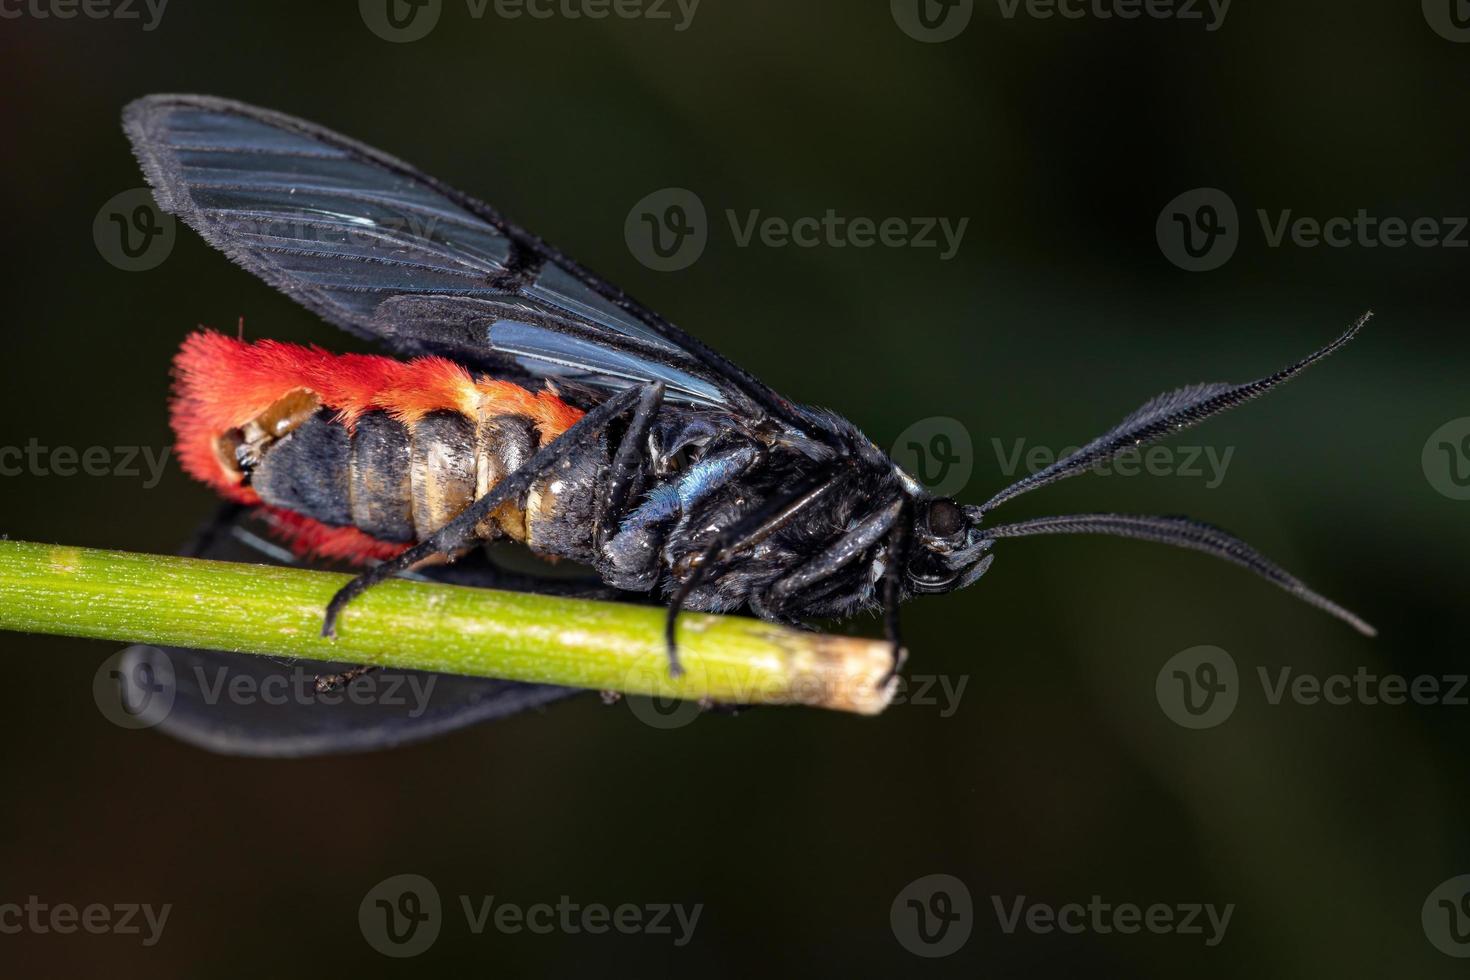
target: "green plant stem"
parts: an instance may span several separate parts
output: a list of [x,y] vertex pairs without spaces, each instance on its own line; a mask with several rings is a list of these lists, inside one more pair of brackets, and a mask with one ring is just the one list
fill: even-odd
[[889,703],[894,685],[882,683],[889,669],[889,647],[880,642],[797,631],[746,618],[687,613],[678,622],[682,677],[670,678],[663,637],[663,609],[394,579],[370,590],[345,610],[333,641],[320,636],[323,609],[349,576],[319,571],[0,540],[0,629],[192,648],[359,663],[727,703],[788,703],[875,714]]

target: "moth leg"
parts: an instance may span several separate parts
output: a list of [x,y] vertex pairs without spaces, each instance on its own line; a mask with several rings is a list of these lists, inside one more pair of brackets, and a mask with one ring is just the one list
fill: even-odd
[[326,675],[318,675],[314,682],[314,689],[319,693],[331,692],[340,688],[344,688],[355,679],[378,669],[377,665],[360,665],[339,673]]
[[661,382],[644,387],[633,416],[621,440],[597,499],[594,551],[599,555],[626,510],[628,502],[642,487],[646,464],[644,459],[645,445],[649,431],[663,402],[665,387]]
[[884,506],[876,510],[831,543],[815,556],[772,584],[767,590],[766,601],[771,608],[779,609],[801,592],[828,579],[853,563],[886,537],[895,525],[904,505],[903,498],[896,498]]
[[476,541],[476,527],[492,512],[506,502],[520,497],[528,491],[533,482],[588,440],[602,433],[610,422],[635,404],[643,393],[642,387],[626,389],[590,411],[555,440],[537,451],[526,463],[506,477],[447,524],[410,549],[363,572],[337,592],[328,604],[322,628],[322,636],[334,637],[336,622],[341,612],[353,599],[375,585],[429,558],[450,555]]
[[689,575],[678,586],[670,597],[665,627],[665,637],[670,677],[678,678],[684,672],[678,656],[676,632],[678,616],[693,589],[704,580],[706,569],[720,549],[720,539],[716,538],[699,556]]
[[898,614],[901,574],[906,543],[905,522],[902,518],[906,503],[901,496],[869,515],[811,559],[771,585],[763,598],[763,604],[776,613],[799,594],[837,574],[886,539],[884,572],[882,586],[885,634],[892,648],[892,663],[880,684],[887,684],[900,665],[901,643]]
[[678,659],[676,632],[678,616],[693,591],[709,577],[711,569],[728,565],[741,552],[759,543],[782,528],[844,481],[850,472],[850,462],[843,460],[825,468],[790,495],[772,500],[737,522],[719,531],[701,552],[675,565],[674,573],[685,573],[670,598],[665,634],[671,676],[680,676],[683,671]]
[[879,683],[879,688],[885,688],[902,666],[903,652],[900,613],[901,591],[901,579],[907,554],[907,513],[901,513],[890,535],[886,552],[883,582],[883,599],[885,636],[890,644],[891,661],[889,670]]

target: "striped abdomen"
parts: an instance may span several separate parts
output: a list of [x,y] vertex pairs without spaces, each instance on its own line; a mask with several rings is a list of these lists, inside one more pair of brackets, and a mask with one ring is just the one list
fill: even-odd
[[[250,475],[250,484],[265,504],[294,511],[329,525],[354,527],[384,542],[413,542],[431,535],[527,460],[538,446],[533,422],[525,417],[495,416],[479,425],[457,412],[439,411],[407,424],[395,420],[384,410],[363,414],[351,428],[333,420],[333,411],[322,408],[284,438],[265,449]],[[484,530],[486,538],[498,531],[523,542],[527,539],[526,516],[517,507],[500,508]]]
[[[172,416],[184,468],[238,502],[264,504],[290,521],[278,522],[302,549],[338,558],[383,557],[441,528],[582,415],[548,391],[533,392],[508,382],[474,377],[460,365],[436,357],[402,361],[371,355],[342,355],[269,341],[250,344],[206,332],[190,337],[175,364],[179,382]],[[585,453],[563,470],[535,482],[523,501],[502,506],[479,526],[481,538],[509,536],[544,554],[586,558],[593,490],[600,468],[597,453]]]

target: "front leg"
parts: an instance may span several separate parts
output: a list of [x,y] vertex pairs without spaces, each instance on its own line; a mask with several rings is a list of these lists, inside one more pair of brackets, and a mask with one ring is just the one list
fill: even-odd
[[880,542],[884,542],[882,592],[885,633],[891,648],[891,667],[881,683],[886,684],[898,670],[902,659],[902,643],[899,621],[900,584],[907,546],[906,500],[899,498],[876,510],[830,544],[814,557],[770,586],[758,602],[752,598],[751,605],[763,619],[783,615],[783,607],[796,600],[801,593],[830,578],[866,554]]
[[718,530],[702,551],[685,554],[670,570],[678,582],[670,597],[665,633],[671,675],[677,677],[682,673],[677,654],[677,619],[693,591],[708,580],[718,578],[722,571],[741,554],[789,525],[849,478],[851,462],[841,458],[809,478],[789,495],[768,500],[755,510],[733,524]]

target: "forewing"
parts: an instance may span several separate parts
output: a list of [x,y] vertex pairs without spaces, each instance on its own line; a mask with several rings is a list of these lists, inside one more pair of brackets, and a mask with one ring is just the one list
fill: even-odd
[[439,353],[481,370],[569,378],[609,390],[649,381],[665,381],[674,399],[719,406],[746,416],[772,415],[803,432],[813,419],[752,376],[487,206],[373,149],[299,119],[231,101],[195,95],[156,95],[137,100],[124,111],[124,127],[161,207],[178,216],[241,265],[330,321],[359,335],[376,338],[400,354]]
[[[582,692],[572,688],[385,668],[358,677],[346,688],[323,694],[315,691],[315,678],[349,669],[353,664],[277,658],[213,651],[137,645],[128,649],[118,670],[121,682],[163,687],[165,695],[156,728],[191,745],[222,754],[267,757],[292,757],[363,752],[404,745],[557,701]],[[280,564],[290,560],[289,554],[256,536],[254,522],[236,519],[210,528],[207,544],[189,550],[201,557]],[[462,567],[449,573],[462,582],[470,572]]]

